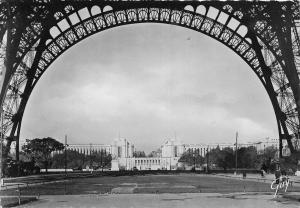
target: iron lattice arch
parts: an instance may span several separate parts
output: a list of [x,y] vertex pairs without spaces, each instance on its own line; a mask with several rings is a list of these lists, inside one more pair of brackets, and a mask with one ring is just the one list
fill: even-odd
[[299,75],[300,69],[300,43],[299,39],[300,19],[299,6],[297,2],[273,2],[189,1],[127,1],[67,0],[26,0],[6,1],[0,3],[1,67],[3,82],[1,93],[2,114],[4,118],[1,127],[5,145],[4,154],[9,152],[12,142],[16,142],[17,161],[18,156],[20,129],[24,111],[31,93],[39,79],[51,64],[65,51],[82,40],[92,35],[107,29],[124,25],[149,22],[170,24],[188,28],[205,34],[227,46],[244,60],[251,68],[260,80],[267,92],[273,106],[277,122],[280,141],[280,151],[286,143],[292,153],[299,149],[300,93]]

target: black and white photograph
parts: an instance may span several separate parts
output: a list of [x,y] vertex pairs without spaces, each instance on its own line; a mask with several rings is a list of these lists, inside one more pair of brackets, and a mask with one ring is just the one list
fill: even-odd
[[300,207],[300,0],[0,0],[0,195],[0,207],[37,208],[199,208],[295,208]]

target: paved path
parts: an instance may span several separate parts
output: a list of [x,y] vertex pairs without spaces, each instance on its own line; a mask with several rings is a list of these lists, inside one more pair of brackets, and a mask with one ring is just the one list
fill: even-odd
[[[245,180],[254,181],[258,181],[267,183],[271,184],[272,180],[273,182],[275,178],[274,174],[265,174],[262,178],[260,174],[247,174],[246,179],[243,179],[243,176],[240,174],[236,175],[232,174],[227,174],[223,173],[221,174],[216,174],[216,176],[223,177],[229,177],[234,179]],[[300,176],[288,176],[290,180],[293,184],[293,186],[300,186]]]
[[62,207],[83,208],[87,207],[94,208],[96,207],[107,208],[151,208],[157,207],[162,208],[175,208],[179,207],[190,208],[216,208],[214,207],[233,208],[255,208],[259,207],[268,208],[294,208],[299,207],[299,203],[281,198],[273,199],[272,195],[248,194],[239,193],[231,194],[219,194],[189,193],[184,194],[122,194],[100,195],[63,195],[57,196],[49,195],[41,196],[39,201],[29,203],[29,204],[18,206],[21,208],[30,207],[34,208],[53,207],[59,208]]

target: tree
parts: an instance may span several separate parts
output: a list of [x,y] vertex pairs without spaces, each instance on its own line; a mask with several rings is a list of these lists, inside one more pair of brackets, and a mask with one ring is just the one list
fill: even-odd
[[146,157],[146,155],[144,151],[136,151],[133,153],[133,157]]
[[[217,167],[222,168],[225,170],[229,168],[234,168],[236,164],[235,163],[236,151],[231,148],[225,148],[221,150],[218,146],[217,148],[213,149],[209,152],[209,158],[210,162],[216,165]],[[249,147],[243,147],[238,149],[238,168],[256,168],[259,160],[258,161],[257,151],[255,147],[251,146]]]
[[63,153],[59,154],[55,154],[52,159],[51,169],[52,168],[64,168],[65,166],[65,161],[66,159],[67,167],[67,168],[76,169],[82,169],[85,158],[84,160],[85,155],[81,153],[79,153],[73,150],[67,150],[67,158],[65,158],[65,154]]
[[255,168],[257,161],[258,161],[257,152],[256,148],[253,146],[249,146],[251,147],[243,147],[238,149],[238,168]]
[[51,153],[54,151],[64,150],[64,145],[58,141],[52,138],[49,137],[41,139],[37,138],[32,140],[27,139],[25,144],[22,146],[22,150],[31,157],[31,159],[43,164],[47,173],[49,162],[51,159]]
[[99,151],[92,152],[92,154],[88,156],[91,161],[93,162],[92,166],[94,166],[96,168],[101,168],[103,172],[103,168],[108,167],[106,168],[110,168],[111,164],[112,156],[105,151],[103,150],[101,150]]
[[277,147],[273,146],[268,146],[261,150],[257,151],[257,157],[255,167],[257,169],[262,169],[267,172],[272,171],[274,171],[276,168],[276,163],[280,162],[279,161],[279,152]]
[[159,149],[157,150],[151,151],[148,155],[147,157],[160,157],[161,153],[161,150]]
[[199,151],[193,151],[189,150],[183,153],[178,161],[186,164],[190,166],[194,166],[194,165],[196,166],[204,163],[204,159],[199,153]]
[[[67,168],[75,169],[80,170],[85,167],[88,166],[95,169],[100,168],[103,170],[103,168],[110,168],[112,159],[111,154],[109,154],[105,151],[102,150],[98,151],[92,151],[91,155],[86,155],[73,150],[67,150],[67,156],[66,160],[67,164]],[[64,168],[65,166],[65,155],[64,153],[62,154],[55,154],[53,157],[52,162],[53,160],[51,167],[54,168]]]
[[235,167],[235,154],[232,148],[226,147],[220,151],[220,155],[217,158],[216,163],[218,167],[222,167],[225,170],[229,168],[231,168]]
[[[208,158],[209,156],[209,163],[216,164],[217,164],[218,159],[223,157],[222,156],[221,153],[223,152],[221,151],[219,146],[218,146],[215,148],[210,150],[209,153]],[[207,158],[207,155],[206,156]]]

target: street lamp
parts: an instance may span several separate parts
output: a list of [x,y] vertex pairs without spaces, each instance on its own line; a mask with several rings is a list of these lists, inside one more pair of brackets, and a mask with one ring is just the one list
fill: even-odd
[[207,162],[206,173],[210,172],[209,171],[209,145],[207,148],[207,153],[206,158],[207,156]]
[[65,135],[65,152],[64,150],[65,155],[64,153],[65,159],[64,157],[65,161],[64,160],[65,165],[64,163],[65,169],[65,175],[67,175],[67,145],[68,147],[67,140],[67,135]]
[[193,151],[193,155],[194,163],[194,171],[196,171],[196,151]]
[[68,147],[67,140],[67,135],[65,135],[65,149],[64,154],[65,152],[64,156],[65,154],[65,162],[64,160],[65,164],[64,163],[65,167],[65,177],[64,188],[65,188],[64,191],[66,195],[66,187],[67,173],[67,145]]
[[90,153],[89,151],[90,157],[90,170],[92,166],[92,143],[90,143]]
[[102,171],[103,173],[103,150],[101,147],[100,154],[100,163]]
[[235,173],[237,174],[238,164],[238,148],[237,144],[238,136],[238,132],[236,132],[236,144],[235,142],[236,150],[236,156],[235,160],[236,159],[235,163],[237,164],[235,164],[236,166],[235,170],[236,169]]

